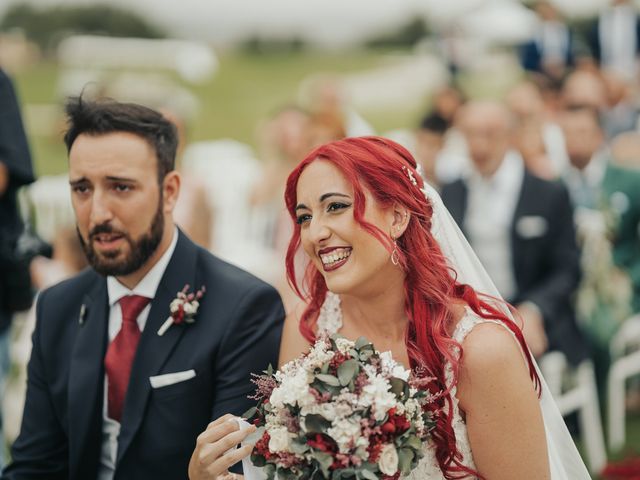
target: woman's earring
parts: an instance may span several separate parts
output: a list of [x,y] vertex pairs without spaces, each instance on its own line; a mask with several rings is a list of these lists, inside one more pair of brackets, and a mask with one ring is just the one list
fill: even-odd
[[397,241],[394,237],[393,239],[394,247],[391,256],[391,260],[392,264],[396,266],[399,265],[400,261],[400,254],[398,248]]

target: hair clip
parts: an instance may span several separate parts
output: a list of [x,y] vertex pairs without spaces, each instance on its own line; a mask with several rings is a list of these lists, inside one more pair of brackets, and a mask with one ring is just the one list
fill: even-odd
[[415,178],[412,171],[407,168],[406,166],[402,166],[402,169],[406,174],[414,186],[418,186],[417,180]]

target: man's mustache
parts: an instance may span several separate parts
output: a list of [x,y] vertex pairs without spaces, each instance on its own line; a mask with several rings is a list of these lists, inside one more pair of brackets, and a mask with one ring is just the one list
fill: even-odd
[[110,223],[106,223],[95,226],[89,233],[89,239],[92,239],[96,236],[102,234],[114,234],[121,235],[127,238],[127,233],[114,229]]

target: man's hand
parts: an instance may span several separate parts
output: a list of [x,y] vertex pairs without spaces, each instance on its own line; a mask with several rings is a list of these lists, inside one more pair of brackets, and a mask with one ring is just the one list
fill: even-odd
[[548,339],[544,329],[544,321],[541,313],[538,307],[529,302],[525,302],[516,307],[523,320],[523,326],[522,330],[525,340],[535,358],[539,357],[547,351],[548,347]]
[[0,162],[0,197],[2,197],[5,193],[9,185],[9,172],[7,167],[1,160]]
[[195,449],[190,460],[188,472],[190,480],[223,480],[230,477],[241,479],[241,475],[229,474],[227,469],[251,453],[253,447],[249,444],[236,449],[235,447],[257,429],[254,425],[240,431],[238,424],[233,415],[227,414],[210,423],[205,431],[198,436]]

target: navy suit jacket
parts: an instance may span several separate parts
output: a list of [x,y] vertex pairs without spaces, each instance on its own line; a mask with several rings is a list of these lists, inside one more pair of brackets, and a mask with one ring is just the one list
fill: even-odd
[[[514,297],[506,300],[515,305],[529,300],[541,309],[551,350],[561,350],[572,364],[576,364],[587,356],[586,344],[577,326],[572,302],[574,293],[580,279],[579,252],[576,242],[572,207],[567,190],[561,183],[542,180],[526,171],[511,225],[511,244],[513,268],[517,291]],[[460,228],[464,230],[464,221],[467,205],[468,190],[464,182],[460,180],[443,187],[441,197]],[[538,231],[527,234],[527,227],[533,218],[540,227]]]
[[[180,233],[176,248],[159,286],[137,349],[125,402],[118,445],[115,479],[187,479],[188,463],[198,436],[212,420],[225,413],[241,414],[256,403],[246,397],[253,392],[250,373],[259,373],[271,363],[276,366],[284,314],[280,297],[274,289],[247,273],[216,258]],[[12,449],[13,463],[3,472],[2,479],[60,479],[87,480],[96,478],[100,455],[104,384],[104,358],[108,341],[108,298],[105,278],[90,269],[41,293],[37,303],[37,317],[31,358],[28,368],[28,388],[21,432]],[[162,337],[156,333],[169,315],[169,305],[186,283],[194,288],[207,287],[193,324],[172,325]],[[159,388],[152,388],[148,377],[194,369],[197,375],[190,380]]]

